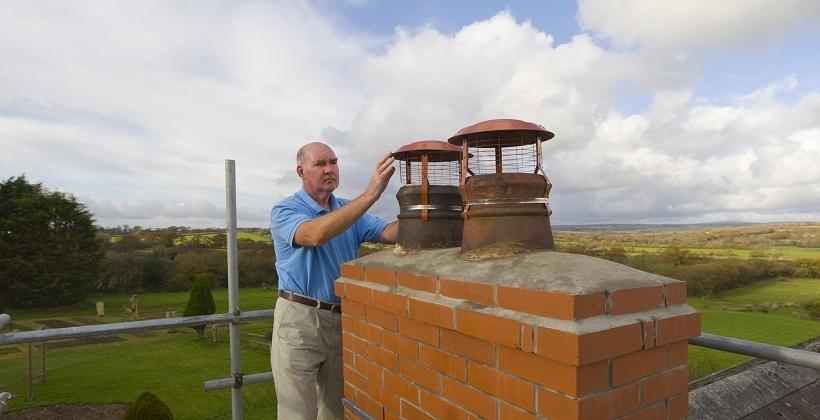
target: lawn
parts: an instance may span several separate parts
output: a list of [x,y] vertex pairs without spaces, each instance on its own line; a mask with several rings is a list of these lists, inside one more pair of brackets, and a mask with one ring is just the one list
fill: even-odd
[[[168,404],[178,419],[221,419],[230,417],[231,398],[229,389],[205,393],[203,381],[230,377],[228,328],[222,330],[220,343],[214,344],[210,338],[198,339],[192,329],[182,327],[175,335],[163,330],[146,333],[122,333],[118,335],[123,341],[87,346],[56,349],[47,353],[47,382],[34,384],[34,401],[26,403],[26,366],[24,353],[0,354],[0,391],[9,391],[19,396],[10,402],[7,410],[18,410],[26,407],[66,403],[98,403],[127,402],[134,399],[144,390],[150,390]],[[55,318],[71,321],[73,316],[93,317],[94,300],[100,299],[105,302],[108,313],[101,321],[116,322],[126,319],[121,306],[130,295],[91,296],[85,304],[67,308],[12,311],[13,320],[17,326],[32,328],[34,319]],[[257,373],[270,371],[268,348],[248,347],[247,333],[265,334],[271,330],[271,321],[257,321],[241,325],[243,373]],[[275,419],[275,399],[272,382],[244,387],[245,419]],[[189,293],[146,293],[140,295],[140,311],[153,311],[169,308],[184,308]],[[255,288],[240,290],[240,306],[242,310],[270,309],[275,299],[275,292]],[[227,309],[227,289],[213,290],[217,308]],[[35,372],[39,372],[39,353],[35,350]],[[18,345],[23,351],[27,345]]]

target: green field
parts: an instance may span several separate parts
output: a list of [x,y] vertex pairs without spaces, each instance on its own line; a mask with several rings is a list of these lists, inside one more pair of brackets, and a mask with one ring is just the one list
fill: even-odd
[[[761,250],[741,249],[711,248],[681,248],[687,250],[694,254],[721,258],[722,257],[727,257],[750,258],[756,256],[768,258],[780,258],[788,260],[794,260],[802,258],[820,258],[820,248],[801,247],[793,246],[770,246]],[[652,246],[623,246],[626,253],[632,255],[643,253],[658,254],[663,252],[664,247]]]
[[[215,345],[209,338],[197,339],[193,330],[186,328],[175,334],[160,330],[147,335],[122,333],[118,342],[49,350],[47,360],[47,382],[34,384],[35,401],[25,402],[25,352],[0,351],[0,390],[18,394],[7,409],[16,410],[28,407],[66,403],[99,403],[128,402],[145,390],[151,390],[169,405],[178,419],[228,418],[230,414],[230,392],[226,390],[205,393],[202,388],[203,381],[229,377],[229,353],[226,327],[222,332],[222,341]],[[702,313],[704,332],[768,343],[791,346],[820,336],[820,322],[811,320],[800,304],[820,295],[820,279],[785,279],[760,282],[720,294],[712,298],[690,298],[690,304]],[[121,305],[127,302],[129,294],[91,296],[85,304],[66,308],[13,311],[15,327],[29,329],[37,327],[33,320],[56,319],[70,321],[93,318],[93,301],[104,300],[108,312],[104,320],[109,323],[126,320]],[[750,359],[744,356],[689,345],[690,361],[690,381]],[[268,349],[248,346],[248,333],[264,334],[270,331],[270,321],[261,321],[242,325],[242,360],[244,373],[269,372]],[[251,419],[274,418],[275,404],[273,385],[268,383],[249,386],[244,389],[245,417]],[[140,295],[140,309],[144,313],[184,308],[188,293],[146,293]],[[243,310],[270,309],[276,293],[258,289],[242,289],[240,301]],[[218,308],[227,308],[227,292],[223,289],[213,291]],[[35,351],[35,373],[39,368],[39,357]],[[25,351],[25,344],[14,348]]]
[[[820,336],[820,322],[811,319],[801,304],[820,296],[820,279],[791,279],[764,281],[727,291],[712,298],[690,298],[689,303],[702,313],[702,330],[709,333],[786,346],[792,346]],[[750,359],[749,357],[690,345],[690,381]]]

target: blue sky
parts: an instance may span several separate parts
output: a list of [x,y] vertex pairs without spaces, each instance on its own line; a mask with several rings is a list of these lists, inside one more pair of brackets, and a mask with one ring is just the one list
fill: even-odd
[[[557,134],[545,147],[544,164],[553,183],[553,223],[680,223],[730,221],[820,220],[820,33],[820,3],[813,0],[740,0],[710,1],[638,0],[405,2],[381,0],[118,2],[0,3],[0,148],[0,177],[23,175],[52,189],[73,193],[91,209],[100,225],[224,226],[223,159],[237,160],[240,226],[265,226],[270,204],[300,188],[293,163],[297,147],[317,138],[330,143],[341,159],[342,179],[339,195],[352,198],[364,188],[379,155],[421,138],[447,138],[463,126],[493,118],[518,118],[542,124]],[[372,210],[387,219],[395,218],[397,179]]]

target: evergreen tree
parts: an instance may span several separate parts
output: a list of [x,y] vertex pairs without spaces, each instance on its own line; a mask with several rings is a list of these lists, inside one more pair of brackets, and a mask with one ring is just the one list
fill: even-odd
[[[183,316],[209,315],[215,313],[215,303],[209,286],[207,277],[201,274],[196,274],[194,281],[186,307],[183,313]],[[198,325],[191,327],[196,330],[199,337],[202,337],[205,325]]]
[[129,404],[124,415],[123,420],[173,420],[173,416],[168,406],[155,395],[147,391],[139,395],[137,400]]
[[59,192],[48,191],[40,184],[30,184],[23,176],[11,178],[0,184],[0,301],[3,305],[18,308],[64,305],[81,301],[89,289],[99,283],[104,256],[91,215],[73,196]]

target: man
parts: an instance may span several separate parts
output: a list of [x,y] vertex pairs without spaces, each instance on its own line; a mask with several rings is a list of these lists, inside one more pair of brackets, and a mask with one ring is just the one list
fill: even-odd
[[366,213],[382,194],[394,172],[393,159],[389,153],[379,160],[376,170],[364,192],[350,201],[337,198],[332,194],[339,182],[337,159],[332,149],[323,143],[316,142],[305,145],[298,150],[296,171],[302,181],[302,189],[278,203],[272,208],[270,225],[276,254],[276,267],[279,278],[279,297],[276,303],[272,337],[271,362],[278,403],[278,419],[343,419],[342,400],[343,394],[340,305],[333,289],[333,281],[339,277],[339,265],[358,257],[358,247],[365,241],[395,243],[398,223],[390,223]]

